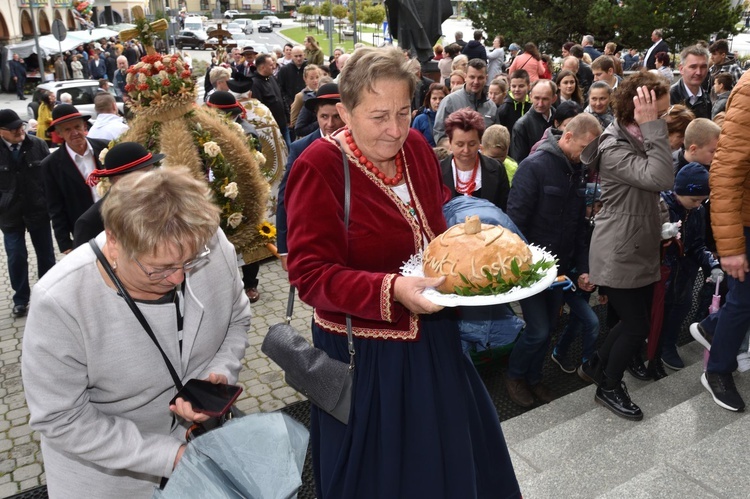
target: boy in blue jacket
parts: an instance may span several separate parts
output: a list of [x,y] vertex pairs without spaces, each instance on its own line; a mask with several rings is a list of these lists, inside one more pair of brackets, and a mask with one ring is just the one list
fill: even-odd
[[[692,302],[692,291],[699,268],[703,268],[705,275],[709,275],[713,282],[723,279],[723,272],[718,261],[706,247],[705,236],[705,209],[702,205],[709,195],[709,171],[701,164],[693,162],[683,167],[676,175],[674,190],[661,192],[661,199],[668,206],[670,222],[682,222],[680,229],[680,237],[666,249],[663,263],[670,268],[670,274],[667,280],[664,309],[664,319],[655,362],[658,364],[662,362],[671,368],[683,365],[676,348],[676,342],[682,322],[689,312]],[[649,371],[663,371],[663,367],[649,365]]]

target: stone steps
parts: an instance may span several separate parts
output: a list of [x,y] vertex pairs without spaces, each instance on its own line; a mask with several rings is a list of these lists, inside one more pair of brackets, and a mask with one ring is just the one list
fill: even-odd
[[[594,402],[595,386],[588,387],[503,423],[503,427],[524,498],[579,497],[748,497],[748,492],[740,487],[746,474],[728,465],[718,474],[712,464],[716,461],[729,461],[724,456],[724,450],[736,459],[741,459],[740,470],[750,471],[750,460],[745,459],[746,450],[741,444],[750,424],[744,413],[733,413],[717,407],[700,383],[703,349],[693,341],[679,350],[687,368],[678,372],[668,371],[670,376],[657,382],[640,382],[626,374],[625,380],[632,398],[644,410],[644,421],[632,422],[620,418]],[[750,378],[739,375],[736,379],[740,393],[750,393]]]

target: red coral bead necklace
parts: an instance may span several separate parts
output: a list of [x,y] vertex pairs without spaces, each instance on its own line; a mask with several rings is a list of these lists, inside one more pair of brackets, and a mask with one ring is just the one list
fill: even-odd
[[473,166],[471,177],[465,182],[460,179],[458,173],[458,168],[456,168],[456,181],[455,190],[459,193],[471,196],[476,188],[476,179],[479,168],[479,153],[477,156],[474,167]]
[[347,128],[345,131],[345,139],[353,155],[357,158],[358,162],[366,168],[386,185],[395,186],[399,184],[403,178],[404,164],[401,154],[397,154],[395,157],[396,173],[394,177],[388,177],[377,168],[361,151],[357,146],[350,130]]

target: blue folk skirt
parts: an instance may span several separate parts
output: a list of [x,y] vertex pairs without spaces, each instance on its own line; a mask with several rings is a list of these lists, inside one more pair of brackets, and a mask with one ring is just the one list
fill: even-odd
[[[355,338],[356,364],[352,406],[349,423],[345,425],[312,405],[311,424],[312,454],[317,497],[321,499],[416,498],[444,499],[501,498],[520,498],[520,492],[496,411],[484,385],[470,360],[462,352],[458,329],[451,310],[421,317],[420,339],[412,342],[362,339]],[[313,324],[313,343],[334,358],[349,362],[345,336],[330,334]]]

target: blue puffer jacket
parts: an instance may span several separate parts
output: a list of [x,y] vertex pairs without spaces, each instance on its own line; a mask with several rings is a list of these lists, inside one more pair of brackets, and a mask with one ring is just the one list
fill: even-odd
[[432,147],[436,147],[433,134],[436,112],[430,109],[425,108],[414,120],[411,126],[422,133]]
[[546,141],[540,145],[536,152],[521,162],[515,175],[508,199],[507,213],[530,243],[544,248],[558,257],[558,274],[564,274],[574,267],[581,273],[588,273],[588,255],[587,232],[588,222],[585,217],[586,201],[585,195],[586,185],[583,166],[579,163],[572,165],[558,145],[561,132],[555,130],[550,133]]

